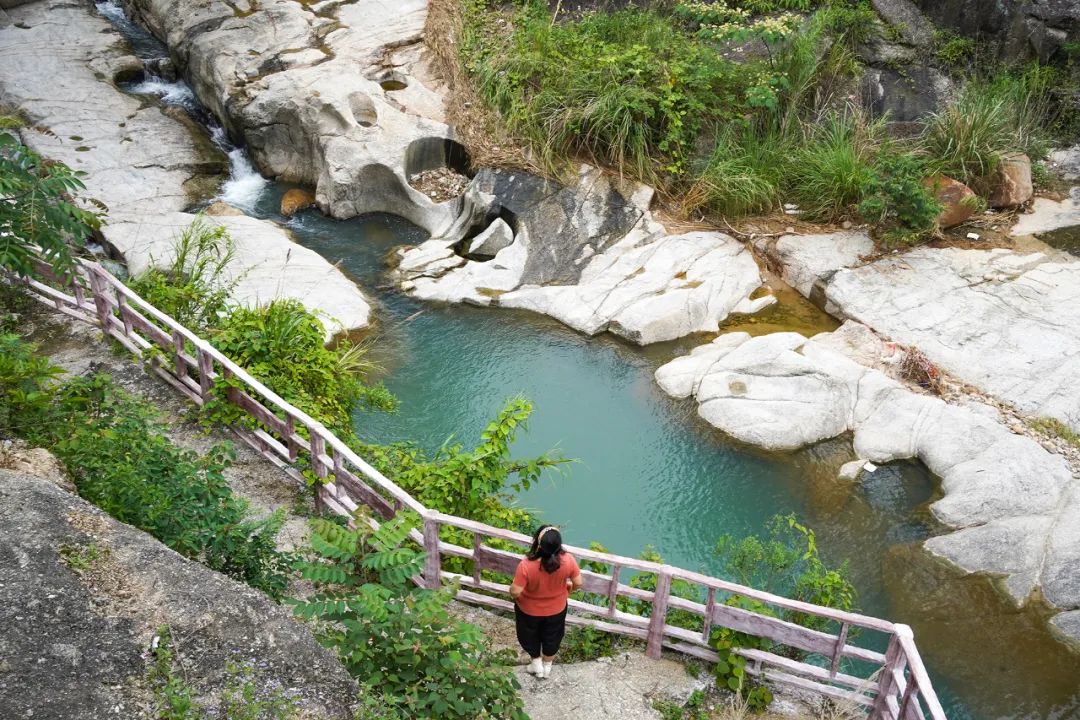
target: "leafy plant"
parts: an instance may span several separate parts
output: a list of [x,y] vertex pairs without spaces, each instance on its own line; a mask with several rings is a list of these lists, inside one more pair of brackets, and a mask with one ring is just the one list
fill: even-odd
[[936,220],[942,209],[933,192],[922,182],[925,174],[923,163],[913,154],[885,155],[879,160],[867,184],[863,201],[859,204],[859,211],[868,221],[885,225],[887,229],[885,235],[886,241],[913,244],[928,237],[935,227]]
[[475,718],[526,718],[513,675],[487,647],[478,628],[453,620],[445,608],[454,593],[450,590],[431,591],[414,586],[409,578],[423,570],[424,554],[403,545],[415,520],[402,513],[373,531],[361,517],[357,519],[355,531],[326,520],[313,520],[311,542],[317,558],[300,564],[303,577],[316,585],[317,593],[304,601],[292,601],[296,616],[318,623],[320,642],[336,651],[348,670],[386,703],[408,717]]
[[612,656],[614,652],[614,635],[589,627],[577,627],[568,629],[564,637],[559,653],[560,661],[566,663],[584,662]]
[[[352,437],[351,412],[358,403],[389,411],[396,406],[395,398],[381,385],[371,386],[364,384],[358,372],[371,367],[362,362],[363,350],[345,340],[332,350],[324,345],[325,335],[322,322],[296,300],[277,300],[258,308],[237,307],[219,321],[211,340],[216,347],[279,395],[323,424],[340,437]],[[225,395],[229,387],[237,386],[238,381],[222,379],[215,386],[216,399],[207,406],[208,420],[230,424],[240,421],[241,411],[228,403]]]
[[153,268],[128,281],[128,285],[146,301],[194,331],[201,332],[216,326],[228,311],[230,295],[238,280],[229,278],[226,271],[234,256],[234,245],[225,227],[212,224],[204,215],[200,215],[175,239],[172,263],[164,270]]
[[813,126],[806,141],[795,153],[787,176],[793,200],[813,219],[832,219],[861,201],[874,176],[873,165],[884,129],[884,122],[868,122],[856,108],[850,107],[843,112],[830,113]]
[[938,30],[935,34],[934,38],[936,58],[946,66],[959,66],[968,62],[974,57],[976,45],[974,40],[957,35],[951,32]]
[[83,174],[60,163],[48,161],[19,141],[15,134],[0,127],[0,267],[21,274],[32,274],[34,259],[49,263],[61,276],[70,271],[74,263],[72,245],[80,245],[91,232],[99,227],[101,221],[98,215],[77,205],[72,195],[86,189],[80,178]]
[[529,400],[519,397],[509,400],[496,419],[481,432],[479,445],[470,451],[448,439],[430,458],[415,444],[373,445],[357,445],[361,452],[372,464],[427,507],[501,527],[529,532],[534,522],[530,513],[513,505],[505,489],[525,490],[538,480],[545,469],[559,466],[567,461],[552,452],[522,461],[511,458],[511,449],[519,431],[525,428],[533,408]]

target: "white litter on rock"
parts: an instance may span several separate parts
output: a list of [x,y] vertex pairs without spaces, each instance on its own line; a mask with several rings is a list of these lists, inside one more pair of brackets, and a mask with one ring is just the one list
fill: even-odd
[[863,468],[866,472],[871,473],[875,472],[877,470],[877,466],[871,462],[867,461],[863,466]]

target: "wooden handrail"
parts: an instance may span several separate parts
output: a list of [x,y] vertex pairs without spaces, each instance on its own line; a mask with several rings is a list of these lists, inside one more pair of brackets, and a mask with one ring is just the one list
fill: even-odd
[[[708,642],[712,629],[730,627],[824,658],[826,667],[761,650],[734,649],[748,660],[747,673],[870,707],[870,720],[946,719],[908,626],[865,615],[813,605],[669,565],[582,548],[566,546],[578,559],[611,567],[611,575],[587,571],[585,591],[605,605],[571,598],[569,622],[646,640],[646,654],[658,658],[664,646],[710,661],[718,657]],[[73,285],[73,296],[30,277],[19,278],[39,301],[81,321],[94,323],[136,355],[145,358],[147,349],[157,347],[161,352],[150,355],[152,370],[199,405],[210,401],[216,379],[229,378],[244,389],[230,387],[225,398],[245,413],[253,426],[232,428],[239,437],[299,481],[305,480],[295,465],[304,453],[321,482],[316,491],[317,502],[335,512],[353,518],[358,508],[366,506],[384,520],[404,508],[419,514],[424,525],[409,536],[426,550],[425,572],[414,580],[428,588],[439,588],[447,581],[461,585],[459,600],[501,609],[513,608],[505,596],[508,584],[485,579],[484,572],[511,575],[520,555],[484,545],[486,539],[529,546],[531,537],[429,509],[365,461],[323,425],[286,401],[202,338],[150,304],[96,262],[80,261],[76,274],[60,285]],[[772,607],[822,618],[840,626],[836,634],[806,628],[776,617],[725,604],[717,593],[752,599]],[[848,643],[851,626],[888,635],[890,646],[886,655]],[[875,683],[840,671],[842,657],[879,667],[880,677]],[[471,547],[455,545],[439,538],[442,526],[474,534]],[[622,580],[627,570],[656,576],[655,591],[635,587]],[[670,610],[701,617],[701,629],[690,630],[670,623]],[[704,603],[671,593],[674,581],[688,583],[704,596]],[[444,561],[473,562],[471,576],[443,568]],[[648,608],[647,616],[620,609],[620,598]],[[48,266],[38,265],[41,275],[56,282]],[[378,519],[368,516],[364,521],[377,528]],[[296,431],[306,429],[307,439]]]

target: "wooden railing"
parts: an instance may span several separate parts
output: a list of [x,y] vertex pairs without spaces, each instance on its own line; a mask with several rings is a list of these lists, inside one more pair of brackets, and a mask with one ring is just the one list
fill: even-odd
[[[946,719],[907,625],[804,603],[672,566],[575,547],[567,548],[584,566],[584,599],[571,599],[568,622],[645,641],[648,656],[658,658],[665,647],[707,661],[719,658],[708,642],[713,631],[722,627],[768,640],[767,649],[738,648],[734,652],[747,660],[746,671],[764,681],[792,686],[862,707],[872,720]],[[202,339],[139,297],[96,262],[81,262],[76,274],[61,284],[44,265],[39,269],[42,280],[21,277],[33,296],[62,313],[99,326],[104,333],[141,358],[169,384],[201,406],[214,398],[218,379],[235,379],[226,386],[226,400],[246,414],[246,421],[232,431],[299,482],[306,482],[300,469],[311,469],[319,479],[316,501],[336,513],[355,519],[358,508],[368,507],[367,521],[376,524],[405,508],[420,515],[424,527],[411,535],[426,551],[425,571],[416,581],[432,589],[454,582],[460,601],[510,611],[507,582],[521,557],[505,548],[530,544],[528,536],[429,510],[370,465],[320,423],[294,407]],[[888,638],[885,654],[853,643],[876,635]],[[779,617],[785,614],[818,619],[821,631]],[[737,607],[732,598],[756,602],[754,611]],[[456,544],[445,538],[472,537],[471,546]],[[632,584],[632,575],[652,580]]]

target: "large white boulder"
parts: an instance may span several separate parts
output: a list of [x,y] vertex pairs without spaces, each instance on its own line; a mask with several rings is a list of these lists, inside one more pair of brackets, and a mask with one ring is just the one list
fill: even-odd
[[863,323],[896,342],[918,347],[932,362],[957,377],[1033,415],[1054,417],[1080,430],[1080,396],[1074,391],[1080,380],[1080,262],[1058,262],[1041,253],[1019,253],[1006,250],[974,250],[921,248],[856,268],[840,270],[830,280],[825,291],[826,308],[837,315]]
[[971,402],[961,407],[907,387],[876,368],[887,365],[889,348],[864,327],[850,321],[836,331],[807,339],[793,332],[754,337],[742,332],[725,335],[657,369],[655,377],[662,390],[675,397],[695,397],[704,420],[740,440],[770,449],[791,449],[850,432],[859,458],[881,463],[915,457],[941,478],[943,497],[931,505],[932,514],[954,531],[928,540],[926,548],[965,570],[1003,576],[1006,589],[1018,604],[1026,600],[1037,587],[1057,609],[1080,608],[1080,486],[1064,458],[1050,453],[1032,439],[1011,433],[990,408]]
[[874,253],[874,243],[866,233],[850,231],[823,234],[801,235],[784,235],[778,238],[761,238],[753,241],[754,247],[780,266],[782,279],[805,297],[810,298],[817,284],[830,278],[837,270],[859,264],[863,258]]

